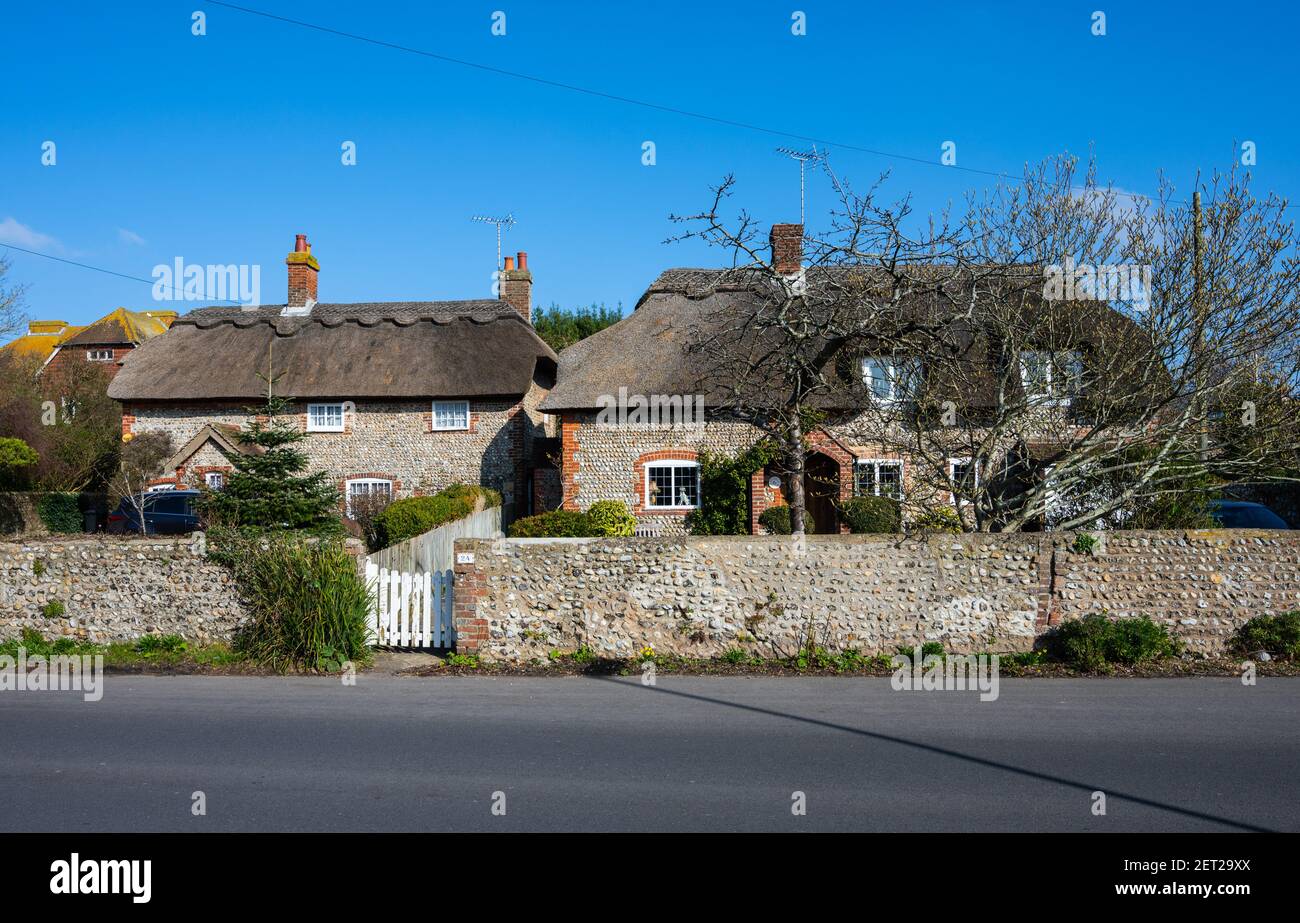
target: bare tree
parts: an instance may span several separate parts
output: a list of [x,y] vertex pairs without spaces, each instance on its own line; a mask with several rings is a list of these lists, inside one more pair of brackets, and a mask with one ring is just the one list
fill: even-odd
[[5,285],[5,279],[10,269],[10,263],[0,256],[0,338],[6,339],[21,330],[27,318],[23,310],[24,302],[24,287],[19,285]]
[[690,227],[679,239],[698,237],[731,251],[732,268],[712,278],[714,291],[745,290],[698,326],[687,348],[708,361],[714,404],[778,437],[789,457],[793,531],[803,531],[803,443],[811,425],[850,443],[909,460],[904,502],[915,511],[950,503],[966,530],[1014,530],[1046,523],[1066,528],[1125,523],[1136,510],[1189,489],[1233,480],[1295,477],[1299,260],[1284,200],[1251,196],[1248,176],[1234,170],[1199,186],[1187,203],[1164,178],[1154,201],[1125,196],[1065,155],[1028,170],[1022,182],[968,198],[958,217],[946,211],[923,224],[908,199],[878,206],[880,182],[861,198],[831,174],[837,202],[826,234],[805,236],[811,256],[799,272],[779,271],[760,244],[756,223],[745,213],[728,225],[718,214],[734,183],[727,177],[705,213],[676,219]]
[[162,432],[147,432],[134,437],[123,446],[119,468],[111,481],[111,488],[115,497],[125,502],[136,514],[139,530],[143,534],[147,531],[145,519],[145,496],[149,482],[161,475],[164,464],[174,451],[171,436]]

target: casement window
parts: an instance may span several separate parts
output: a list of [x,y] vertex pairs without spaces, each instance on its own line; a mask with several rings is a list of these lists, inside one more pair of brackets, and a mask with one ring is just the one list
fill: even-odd
[[646,507],[657,509],[695,509],[699,507],[700,497],[699,468],[695,461],[663,461],[646,464]]
[[314,403],[308,405],[307,426],[307,432],[344,432],[344,403]]
[[221,490],[225,485],[225,472],[214,471],[205,473],[204,477],[206,486],[211,490]]
[[468,430],[470,424],[469,401],[434,401],[432,407],[432,430],[437,431],[445,431]]
[[968,457],[964,458],[949,458],[948,463],[949,482],[953,485],[953,497],[956,502],[961,495],[970,496],[978,490],[980,483],[980,473],[979,466]]
[[857,460],[855,464],[855,494],[859,496],[883,496],[901,500],[903,495],[902,487],[903,462],[899,460]]
[[113,360],[113,349],[91,349],[86,351],[86,357],[88,361],[105,362]]
[[885,405],[915,400],[921,382],[921,361],[916,357],[872,356],[861,359],[861,372],[863,381],[867,386],[876,402]]
[[1078,394],[1082,376],[1082,357],[1077,351],[1031,351],[1019,353],[1019,372],[1026,399],[1030,404],[1045,405],[1067,403]]
[[354,501],[362,502],[372,499],[385,503],[392,499],[393,487],[392,481],[384,479],[372,478],[359,478],[346,481],[346,512],[348,517],[352,519],[354,512]]

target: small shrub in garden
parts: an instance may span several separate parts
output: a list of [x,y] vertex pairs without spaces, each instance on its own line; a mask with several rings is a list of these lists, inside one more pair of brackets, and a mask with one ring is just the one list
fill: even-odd
[[[791,535],[793,530],[791,513],[789,505],[771,506],[759,516],[759,524],[775,535]],[[805,509],[804,518],[805,534],[816,533],[816,524],[810,512]]]
[[1047,638],[1048,649],[1054,657],[1079,669],[1097,671],[1104,670],[1112,664],[1135,665],[1177,655],[1182,648],[1164,626],[1157,625],[1145,616],[1112,620],[1104,615],[1096,613],[1060,624]]
[[594,533],[601,536],[618,537],[633,536],[636,526],[636,518],[622,501],[605,500],[594,503],[586,512]]
[[1300,610],[1284,614],[1255,616],[1237,628],[1229,647],[1234,653],[1246,655],[1263,650],[1275,656],[1290,659],[1300,658]]
[[936,532],[957,534],[963,531],[961,520],[955,510],[945,505],[927,510],[915,519],[912,524],[912,528],[917,531],[928,532]]
[[549,512],[516,520],[510,527],[509,532],[510,537],[589,537],[595,534],[593,526],[587,514],[582,512],[569,510],[557,510]]
[[841,517],[854,534],[896,533],[901,531],[901,506],[897,500],[889,497],[867,496],[858,496],[845,501],[841,507]]

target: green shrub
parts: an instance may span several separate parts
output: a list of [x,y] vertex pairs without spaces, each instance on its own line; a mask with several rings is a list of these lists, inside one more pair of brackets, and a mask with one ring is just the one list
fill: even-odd
[[39,460],[38,454],[21,439],[9,437],[0,437],[0,490],[11,490],[27,486],[31,470]]
[[1237,628],[1229,647],[1235,653],[1244,655],[1263,650],[1273,655],[1289,659],[1300,658],[1300,610],[1284,614],[1255,616]]
[[50,493],[43,496],[37,504],[37,514],[48,530],[54,533],[77,533],[83,531],[83,518],[80,508],[78,495],[74,493]]
[[501,496],[499,492],[474,485],[454,484],[431,496],[407,498],[393,502],[374,516],[372,526],[375,533],[377,547],[389,547],[443,525],[467,517],[475,512],[480,497],[485,508],[501,505]]
[[[759,516],[758,522],[772,534],[777,535],[792,535],[792,517],[789,505],[771,506]],[[816,533],[816,524],[810,512],[805,509],[804,516],[805,533]]]
[[749,493],[752,475],[775,460],[779,454],[773,440],[764,438],[737,456],[702,451],[697,455],[701,491],[699,508],[687,514],[683,523],[689,532],[696,535],[735,535],[748,534],[750,530],[750,514]]
[[1073,543],[1072,549],[1075,553],[1084,554],[1088,554],[1092,553],[1099,543],[1098,538],[1090,533],[1082,532],[1077,534]]
[[253,616],[236,638],[236,650],[258,663],[278,669],[338,670],[346,660],[360,665],[371,660],[367,622],[372,598],[353,561],[340,542],[306,540],[290,536],[270,536],[247,543],[238,558],[236,574]]
[[901,532],[901,505],[897,500],[888,497],[868,496],[858,496],[845,501],[841,507],[841,516],[854,534],[890,533]]
[[937,532],[957,534],[963,531],[961,520],[957,513],[952,507],[941,506],[926,510],[912,522],[912,528],[917,531],[928,532]]
[[1101,614],[1094,613],[1059,625],[1047,638],[1048,649],[1054,657],[1082,670],[1101,671],[1113,664],[1133,665],[1177,655],[1182,648],[1164,626],[1157,625],[1146,616],[1113,620]]
[[57,600],[52,600],[44,605],[41,610],[43,616],[50,618],[60,618],[65,614],[66,610],[64,603]]
[[611,500],[603,500],[595,503],[586,511],[592,530],[596,535],[615,537],[630,536],[634,534],[637,522],[636,517],[630,513],[624,502]]
[[509,533],[510,537],[589,537],[595,534],[594,527],[587,513],[569,510],[557,510],[519,519],[510,526]]

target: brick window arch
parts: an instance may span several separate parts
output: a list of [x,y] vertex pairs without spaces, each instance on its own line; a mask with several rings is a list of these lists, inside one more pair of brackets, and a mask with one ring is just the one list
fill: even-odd
[[[692,449],[666,449],[645,453],[638,458],[634,466],[634,487],[636,502],[633,512],[639,515],[685,515],[693,509],[698,508],[700,489],[698,474],[698,453]],[[697,469],[691,485],[691,478],[683,477],[679,492],[694,499],[692,506],[674,502],[670,505],[652,507],[648,493],[654,493],[654,486],[650,484],[650,469],[655,468],[661,469],[693,466]]]

